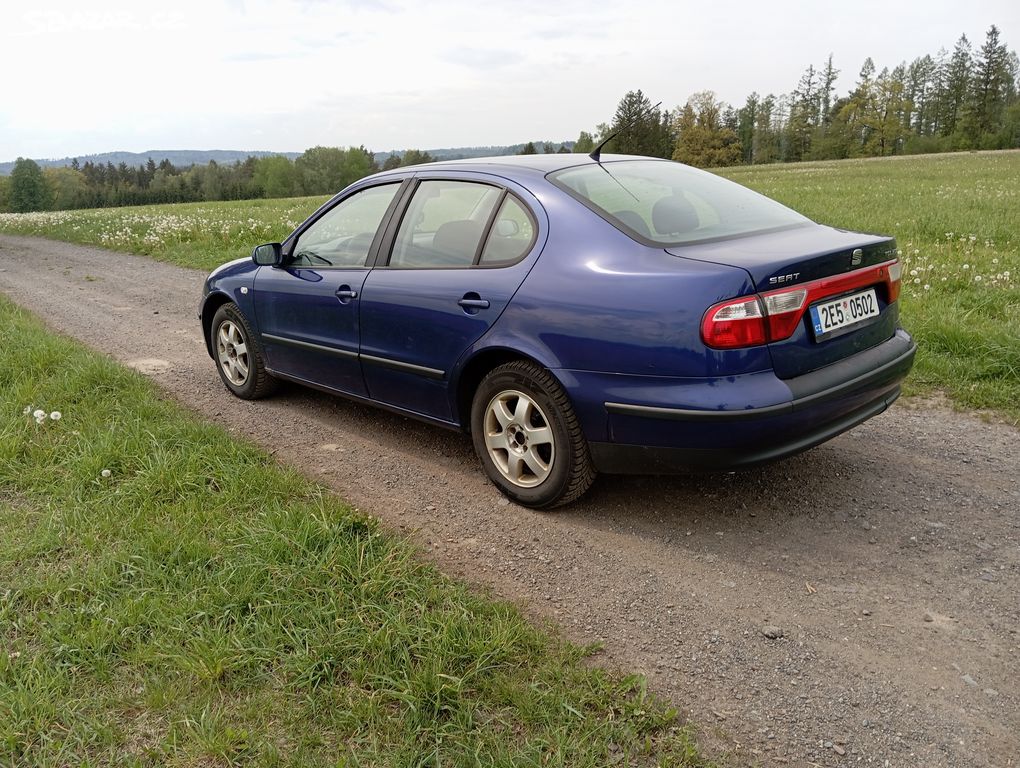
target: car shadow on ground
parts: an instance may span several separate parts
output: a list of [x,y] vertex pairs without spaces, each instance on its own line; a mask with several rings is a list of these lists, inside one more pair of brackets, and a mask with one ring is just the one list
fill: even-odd
[[[543,514],[565,525],[627,531],[657,538],[684,538],[693,528],[731,531],[756,537],[786,529],[794,521],[846,522],[862,515],[856,503],[862,482],[868,482],[853,444],[842,437],[783,461],[731,472],[701,472],[665,476],[601,475],[586,495],[572,505],[545,514],[520,509],[520,514]],[[275,398],[334,426],[339,434],[352,432],[379,445],[380,451],[418,457],[429,456],[448,472],[465,473],[478,482],[478,493],[490,493],[494,502],[500,498],[496,489],[486,483],[468,435],[423,423],[394,413],[295,385],[286,385]]]

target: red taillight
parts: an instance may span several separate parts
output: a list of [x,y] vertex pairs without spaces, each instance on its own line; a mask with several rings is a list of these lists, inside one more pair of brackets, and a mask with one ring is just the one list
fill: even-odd
[[782,341],[793,335],[801,321],[808,305],[823,298],[881,283],[886,285],[889,305],[897,300],[900,292],[901,265],[895,260],[841,275],[824,278],[797,286],[739,298],[713,305],[705,313],[701,326],[701,338],[707,346],[720,349],[730,349],[763,344],[772,341]]
[[758,297],[752,296],[721,303],[710,308],[704,317],[701,328],[702,340],[710,347],[728,349],[763,344],[767,341],[765,320]]

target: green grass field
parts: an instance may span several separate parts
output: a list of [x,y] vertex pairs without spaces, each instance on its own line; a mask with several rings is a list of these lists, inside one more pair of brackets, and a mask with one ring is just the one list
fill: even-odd
[[0,765],[507,766],[704,765],[672,710],[646,694],[641,678],[616,678],[591,666],[590,653],[531,625],[511,606],[477,596],[427,565],[411,547],[262,452],[162,400],[147,379],[44,329],[26,313],[0,301]]
[[[745,167],[725,169],[720,174],[764,193],[824,223],[847,228],[896,235],[905,267],[901,319],[919,342],[920,352],[907,391],[924,395],[942,391],[960,406],[994,411],[1014,424],[1020,423],[1020,169],[1020,151],[1010,151]],[[139,253],[186,266],[209,269],[229,259],[247,255],[256,243],[281,239],[325,198],[213,203],[32,214],[0,214],[0,232],[38,235]]]

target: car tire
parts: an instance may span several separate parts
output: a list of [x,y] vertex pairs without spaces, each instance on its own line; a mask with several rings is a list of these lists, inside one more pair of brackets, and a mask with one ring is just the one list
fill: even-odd
[[489,478],[508,497],[521,505],[534,508],[549,508],[569,503],[580,497],[591,485],[597,473],[575,412],[563,388],[549,372],[530,361],[518,360],[497,367],[484,378],[475,393],[472,404],[471,428],[474,447]]
[[263,398],[275,391],[279,383],[266,369],[263,352],[260,344],[238,307],[232,303],[224,303],[215,313],[211,327],[211,345],[218,372],[224,384],[235,396],[250,400]]

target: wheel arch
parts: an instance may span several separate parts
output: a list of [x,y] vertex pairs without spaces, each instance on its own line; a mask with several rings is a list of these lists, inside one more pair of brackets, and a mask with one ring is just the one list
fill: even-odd
[[218,309],[225,304],[234,302],[230,295],[217,291],[209,294],[206,298],[202,306],[201,319],[204,337],[208,354],[212,359],[214,356],[211,337],[213,319]]
[[505,347],[491,347],[477,351],[462,365],[454,383],[454,419],[459,423],[462,430],[469,434],[471,430],[471,407],[475,391],[489,372],[504,364],[518,360],[530,361],[548,371],[553,377],[558,379],[555,372],[540,359],[516,349]]

